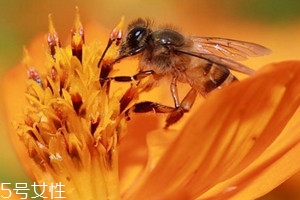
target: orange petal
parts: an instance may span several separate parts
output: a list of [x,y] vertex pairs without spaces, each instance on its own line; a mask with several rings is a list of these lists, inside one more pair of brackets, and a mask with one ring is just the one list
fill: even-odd
[[[11,69],[7,72],[3,78],[3,82],[1,84],[1,90],[3,94],[1,101],[3,102],[6,119],[7,128],[10,134],[10,138],[12,139],[12,143],[14,147],[17,151],[19,158],[29,159],[28,153],[23,144],[19,139],[18,135],[15,132],[15,130],[12,125],[12,121],[16,118],[25,105],[25,98],[24,94],[26,86],[26,69],[23,65],[19,64],[19,65]],[[37,44],[41,44],[41,38],[39,37],[36,41],[33,46],[30,47],[30,51],[35,51]],[[24,165],[27,171],[30,171],[28,165]]]
[[[255,199],[269,192],[287,179],[299,171],[300,159],[299,161],[300,142],[299,144],[300,139],[299,130],[300,109],[298,109],[286,126],[285,128],[275,141],[252,163],[232,178],[217,186],[207,193],[208,196],[210,192],[215,193],[214,189],[219,191],[218,199],[230,198],[231,199]],[[223,192],[227,190],[229,192]],[[267,136],[268,132],[265,133]],[[227,189],[230,188],[230,191]]]
[[[287,161],[294,158],[300,152],[297,144],[300,140],[297,136],[300,132],[299,126],[283,130],[299,106],[300,102],[300,61],[288,61],[280,63],[268,65],[252,77],[211,94],[189,121],[176,140],[170,147],[154,168],[150,168],[136,184],[134,189],[125,196],[129,199],[153,199],[167,197],[171,194],[177,193],[181,195],[185,194],[192,199],[199,197],[223,198],[241,193],[254,184],[258,185],[269,185],[262,190],[252,190],[248,199],[259,196],[274,188],[284,180],[300,169],[299,162],[287,169],[280,168],[283,164],[290,165]],[[267,167],[267,175],[273,174],[272,180],[259,177]],[[225,181],[229,183],[217,188],[218,184]],[[282,136],[289,134],[289,140]],[[281,176],[275,176],[280,172]],[[201,196],[208,192],[205,196]],[[210,190],[215,187],[215,190]]]

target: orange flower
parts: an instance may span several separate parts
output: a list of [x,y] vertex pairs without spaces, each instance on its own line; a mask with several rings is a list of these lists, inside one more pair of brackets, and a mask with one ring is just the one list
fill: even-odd
[[[42,56],[35,46],[40,44],[40,39],[25,55],[24,60],[28,73],[27,85],[25,89],[23,73],[19,66],[7,73],[3,89],[8,118],[14,120],[14,126],[18,133],[11,131],[14,145],[25,167],[35,181],[40,184],[63,183],[64,189],[63,196],[69,199],[227,199],[253,199],[263,195],[273,189],[300,169],[300,165],[298,157],[300,149],[299,109],[300,99],[300,61],[289,61],[268,65],[258,71],[255,75],[221,90],[214,92],[185,118],[185,122],[166,130],[152,120],[157,115],[132,115],[132,120],[128,122],[123,109],[120,110],[120,102],[124,96],[129,98],[127,108],[134,104],[143,89],[143,84],[133,85],[127,89],[118,89],[108,94],[106,86],[100,87],[98,78],[99,72],[98,61],[104,47],[95,41],[88,44],[84,43],[83,31],[78,17],[74,26],[71,47],[61,48],[56,32],[51,24],[48,39],[49,49]],[[116,48],[112,47],[103,62],[107,62],[115,56]],[[142,134],[140,130],[146,126],[150,129],[147,134]],[[16,112],[20,113],[23,107],[24,113],[16,117]],[[21,96],[25,92],[26,104]],[[149,95],[153,96],[155,91],[151,91]],[[50,196],[49,190],[44,196]]]

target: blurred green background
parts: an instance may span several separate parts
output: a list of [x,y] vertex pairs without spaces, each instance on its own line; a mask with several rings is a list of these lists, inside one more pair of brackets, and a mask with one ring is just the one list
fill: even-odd
[[[126,23],[137,17],[147,17],[152,18],[160,23],[168,23],[173,24],[185,32],[196,35],[225,37],[256,42],[271,48],[274,52],[271,56],[259,59],[255,64],[261,66],[269,62],[290,59],[299,59],[300,45],[300,0],[228,0],[224,1],[214,0],[207,1],[203,0],[180,1],[176,0],[130,0],[126,1],[110,0],[88,0],[84,1],[74,0],[22,0],[12,0],[8,1],[0,0],[0,72],[1,78],[6,70],[20,62],[22,57],[23,46],[28,46],[33,38],[39,34],[44,33],[48,30],[48,14],[51,13],[57,31],[62,39],[63,45],[69,43],[63,38],[68,38],[70,29],[73,24],[75,12],[75,6],[79,7],[83,24],[90,22],[95,22],[110,29],[116,25],[123,14],[126,18]],[[29,181],[18,161],[11,146],[6,129],[7,123],[3,114],[4,106],[1,102],[0,131],[0,182],[25,182]],[[297,187],[300,182],[297,175],[293,179],[261,199],[300,199],[300,192]]]

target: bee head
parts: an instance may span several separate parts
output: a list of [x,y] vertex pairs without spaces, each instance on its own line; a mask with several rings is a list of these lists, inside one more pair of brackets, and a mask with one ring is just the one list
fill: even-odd
[[149,22],[139,18],[128,26],[128,32],[121,45],[119,52],[119,56],[121,57],[125,57],[132,56],[141,52],[145,49],[147,45],[147,41],[148,37],[152,30],[148,27],[149,23]]

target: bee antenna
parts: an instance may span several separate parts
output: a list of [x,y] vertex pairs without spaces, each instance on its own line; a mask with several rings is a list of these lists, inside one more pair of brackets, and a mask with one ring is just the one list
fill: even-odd
[[106,47],[102,54],[97,66],[99,67],[97,68],[99,68],[102,61],[106,53],[114,41],[115,43],[116,41],[116,45],[119,46],[122,38],[123,36],[123,32],[122,28],[124,23],[124,15],[123,17],[122,15],[121,20],[117,26],[111,31],[109,39]]
[[98,69],[100,67],[100,63],[101,64],[104,57],[107,51],[110,47],[114,41],[113,40],[112,41],[110,37],[109,39],[105,49],[102,54],[100,59],[97,65]]

